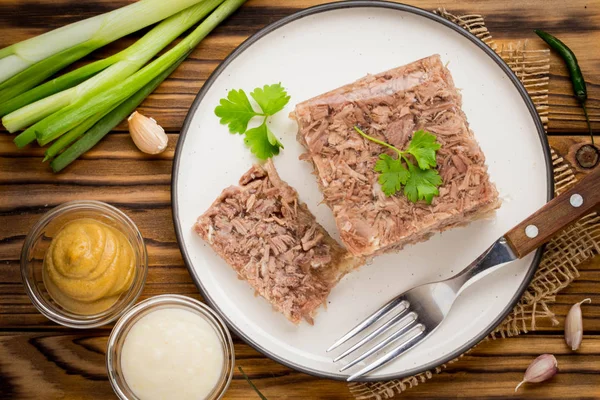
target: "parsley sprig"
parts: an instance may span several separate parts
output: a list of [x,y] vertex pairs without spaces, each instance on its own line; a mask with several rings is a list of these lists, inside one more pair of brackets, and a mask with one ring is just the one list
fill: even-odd
[[[424,199],[430,205],[433,197],[439,195],[438,187],[442,184],[442,180],[436,168],[436,152],[441,146],[436,140],[435,136],[430,133],[420,130],[415,132],[406,150],[400,150],[394,146],[366,134],[356,125],[355,130],[366,139],[397,152],[398,158],[394,158],[385,153],[380,155],[374,169],[379,175],[378,180],[384,193],[389,197],[397,193],[404,187],[404,193],[411,202],[415,203]],[[407,156],[412,155],[418,165],[414,165]]]
[[[229,91],[227,97],[220,100],[220,104],[215,109],[215,113],[220,119],[220,124],[227,124],[231,134],[245,134],[244,141],[246,145],[257,158],[264,160],[278,154],[283,146],[267,125],[267,120],[285,107],[289,101],[290,97],[280,83],[255,88],[250,94],[257,104],[261,111],[257,113],[243,89]],[[255,128],[248,129],[248,123],[255,117],[263,117],[262,124]]]

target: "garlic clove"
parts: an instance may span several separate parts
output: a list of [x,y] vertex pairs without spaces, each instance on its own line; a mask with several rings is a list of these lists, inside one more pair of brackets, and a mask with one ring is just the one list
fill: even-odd
[[153,119],[145,116],[135,111],[128,119],[128,125],[131,137],[138,149],[147,154],[158,154],[164,151],[168,144],[168,137],[165,133],[164,129]]
[[538,357],[530,364],[525,373],[523,381],[519,383],[515,389],[515,393],[521,385],[526,382],[537,383],[542,382],[551,378],[558,372],[557,360],[552,354],[543,354]]
[[570,348],[574,351],[578,350],[582,341],[583,337],[583,324],[581,308],[581,304],[586,303],[591,303],[591,299],[587,298],[582,301],[573,305],[569,311],[565,320],[565,328],[564,333],[565,341]]

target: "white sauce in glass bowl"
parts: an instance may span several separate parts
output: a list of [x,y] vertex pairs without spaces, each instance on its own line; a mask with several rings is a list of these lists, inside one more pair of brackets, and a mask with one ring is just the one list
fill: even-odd
[[215,330],[203,317],[191,311],[179,308],[166,308],[153,311],[144,316],[133,325],[125,338],[121,354],[121,367],[125,382],[140,400],[177,399],[184,400],[189,399],[197,400],[207,398],[218,382],[224,367],[224,348]]

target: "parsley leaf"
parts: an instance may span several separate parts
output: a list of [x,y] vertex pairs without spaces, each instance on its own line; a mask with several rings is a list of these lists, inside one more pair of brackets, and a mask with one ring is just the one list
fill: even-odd
[[255,112],[245,92],[241,90],[233,90],[229,91],[226,99],[220,99],[220,105],[215,108],[215,114],[222,119],[220,119],[220,124],[229,124],[229,132],[242,134],[246,131],[249,121],[254,117],[262,114]]
[[436,151],[442,146],[436,141],[436,137],[430,133],[420,130],[414,133],[408,148],[406,151],[415,157],[420,169],[427,170],[436,166]]
[[[245,144],[257,158],[264,160],[278,154],[283,146],[267,125],[267,119],[280,111],[286,106],[291,98],[280,83],[268,85],[254,89],[250,94],[261,109],[260,113],[255,111],[246,93],[242,90],[232,90],[228,92],[227,98],[221,99],[219,105],[215,109],[215,113],[220,119],[220,124],[228,124],[230,133],[245,134]],[[261,126],[247,130],[251,119],[256,116],[263,117]]]
[[[356,132],[366,139],[396,152],[398,156],[397,160],[386,154],[380,154],[379,158],[374,167],[374,171],[379,173],[378,181],[381,185],[382,190],[386,196],[392,196],[399,192],[404,184],[404,193],[411,202],[415,203],[424,199],[430,205],[434,196],[439,195],[438,187],[442,184],[442,179],[437,170],[431,168],[436,166],[436,152],[441,146],[437,141],[435,136],[430,133],[421,130],[414,133],[407,149],[403,151],[384,141],[365,134],[359,127],[355,125]],[[410,153],[417,162],[418,166],[415,166],[407,156]]]
[[410,163],[408,163],[408,167],[410,175],[404,188],[404,193],[410,201],[415,203],[420,200],[424,200],[429,204],[431,204],[433,197],[439,195],[438,186],[442,184],[442,179],[437,170],[433,169],[424,170],[417,167]]
[[257,88],[250,94],[260,107],[265,115],[271,116],[282,110],[286,106],[290,99],[290,97],[280,83],[276,83],[278,84],[266,85],[262,88]]
[[375,171],[380,173],[378,181],[381,185],[382,191],[388,196],[390,196],[401,190],[401,185],[406,185],[409,176],[409,172],[402,163],[400,158],[395,159],[386,154],[381,154],[375,166]]
[[256,128],[251,129],[246,132],[244,141],[246,145],[257,158],[264,160],[278,154],[280,150],[283,146],[270,130],[265,121],[263,124]]

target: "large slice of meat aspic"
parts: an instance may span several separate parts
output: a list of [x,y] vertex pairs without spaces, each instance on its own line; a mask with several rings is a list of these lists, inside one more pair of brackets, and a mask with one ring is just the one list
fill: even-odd
[[263,166],[255,165],[240,178],[239,185],[226,188],[205,213],[197,219],[195,230],[237,272],[239,277],[247,282],[278,311],[282,312],[291,322],[298,323],[303,319],[312,324],[316,309],[323,304],[334,285],[347,273],[362,263],[362,259],[353,257],[336,242],[317,222],[304,203],[299,201],[297,192],[279,178],[271,159]]
[[[376,75],[370,75],[352,83],[299,104],[292,115],[299,124],[298,139],[308,151],[301,157],[313,163],[325,203],[332,209],[343,243],[353,254],[363,256],[401,249],[405,245],[426,240],[436,232],[466,224],[489,213],[499,206],[498,194],[488,175],[484,156],[461,108],[461,97],[454,85],[450,72],[442,63],[437,54]],[[387,198],[378,184],[374,166],[380,154],[387,150],[381,146],[363,138],[353,129],[357,124],[369,135],[389,143],[400,149],[405,149],[415,131],[422,129],[435,135],[442,146],[437,155],[437,164],[443,183],[431,205],[424,202],[412,203],[401,192]]]

